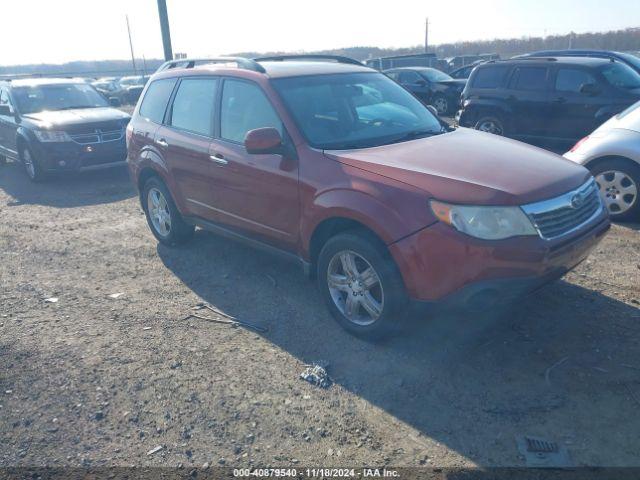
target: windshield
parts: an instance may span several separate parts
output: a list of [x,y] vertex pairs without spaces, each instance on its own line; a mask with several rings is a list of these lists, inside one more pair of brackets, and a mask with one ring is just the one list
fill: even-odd
[[640,88],[640,75],[628,66],[617,62],[613,62],[602,68],[601,72],[609,83],[614,86],[619,88],[630,89]]
[[423,70],[419,70],[419,73],[425,78],[431,82],[439,82],[452,80],[452,77],[445,73],[439,70],[435,69],[425,69]]
[[281,96],[311,146],[324,149],[350,149],[377,146],[442,133],[444,130],[438,119],[421,103],[407,91],[383,74],[368,73],[322,75],[294,77],[273,80],[273,84]]
[[35,113],[43,111],[60,110],[79,108],[84,108],[105,107],[109,106],[105,98],[96,91],[92,86],[85,84],[57,84],[55,85],[45,85],[30,87],[16,87],[13,91],[17,106],[19,111],[24,114]]

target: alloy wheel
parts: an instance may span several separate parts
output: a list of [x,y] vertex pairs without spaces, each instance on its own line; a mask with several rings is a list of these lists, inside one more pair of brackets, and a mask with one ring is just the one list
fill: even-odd
[[610,213],[614,215],[619,215],[624,213],[634,206],[638,198],[638,186],[630,176],[624,172],[616,170],[609,170],[599,173],[595,178],[602,198]]
[[332,299],[338,309],[349,321],[361,326],[371,325],[378,320],[382,313],[384,305],[384,294],[382,284],[376,271],[368,261],[356,252],[348,250],[343,250],[334,255],[328,265],[327,278],[328,288]]
[[167,237],[171,232],[171,216],[168,204],[162,192],[156,188],[151,188],[148,193],[147,202],[149,217],[153,226],[157,233],[163,237]]
[[503,129],[500,123],[492,119],[485,119],[478,123],[477,130],[498,135],[503,135]]
[[442,97],[439,97],[434,100],[433,105],[436,109],[439,115],[445,115],[448,111],[448,100]]
[[36,172],[33,157],[28,149],[24,149],[22,156],[25,169],[30,178],[33,179],[36,177]]

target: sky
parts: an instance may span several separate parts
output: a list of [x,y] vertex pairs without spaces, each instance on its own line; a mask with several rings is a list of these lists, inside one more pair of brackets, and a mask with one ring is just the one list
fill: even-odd
[[[280,0],[167,0],[173,48],[174,52],[183,52],[193,57],[247,51],[307,51],[354,46],[405,47],[424,43],[424,18],[430,19],[430,45],[469,40],[562,34],[570,32],[604,31],[640,26],[640,0],[460,0],[324,0],[320,1]],[[0,51],[0,65],[36,63],[61,63],[78,60],[128,59],[130,55],[125,16],[129,16],[136,58],[159,58],[163,56],[156,0],[2,0],[3,21],[0,36],[3,47]]]

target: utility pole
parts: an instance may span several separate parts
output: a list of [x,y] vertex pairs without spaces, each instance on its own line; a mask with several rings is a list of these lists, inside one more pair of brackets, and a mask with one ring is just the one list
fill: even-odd
[[135,76],[137,73],[135,59],[132,41],[129,22],[128,17],[128,15],[126,15],[126,21],[129,40],[131,54],[133,70]]
[[425,35],[424,52],[427,53],[428,53],[428,49],[429,41],[428,43],[429,27],[429,20],[427,16],[425,26]]
[[165,61],[173,60],[173,57],[169,24],[166,4],[166,0],[157,0],[159,17],[162,36],[163,45]]

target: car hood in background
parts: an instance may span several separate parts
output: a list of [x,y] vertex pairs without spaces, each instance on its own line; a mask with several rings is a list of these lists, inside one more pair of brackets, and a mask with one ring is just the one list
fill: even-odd
[[109,107],[99,107],[95,108],[85,108],[69,110],[49,111],[27,114],[22,117],[28,119],[35,123],[41,128],[57,128],[78,126],[82,126],[90,124],[102,124],[100,123],[113,124],[118,123],[122,125],[128,122],[131,116],[120,110]]
[[586,169],[557,155],[517,141],[468,129],[460,128],[452,132],[422,139],[365,149],[324,151],[326,156],[344,164],[397,180],[423,190],[432,197],[455,203],[487,205],[520,205],[554,197],[572,190],[586,181],[590,175]]

